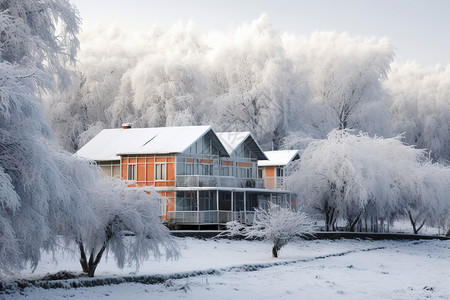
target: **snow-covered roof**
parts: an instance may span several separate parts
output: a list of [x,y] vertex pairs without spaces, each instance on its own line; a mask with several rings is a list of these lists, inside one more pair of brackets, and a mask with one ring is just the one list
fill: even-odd
[[227,152],[210,126],[184,126],[180,127],[137,128],[123,129],[104,129],[89,142],[76,152],[77,156],[84,157],[92,160],[99,161],[120,160],[119,155],[130,154],[156,154],[181,153],[188,149],[191,145],[203,136],[208,134],[216,145],[222,155],[228,156]]
[[268,159],[269,160],[262,160],[258,161],[258,166],[263,166],[261,167],[270,166],[285,166],[291,162],[292,160],[297,159],[301,156],[299,156],[299,151],[297,150],[279,150],[277,151],[266,151],[264,152]]
[[222,132],[216,133],[225,148],[231,156],[234,151],[242,144],[245,143],[256,156],[258,160],[267,160],[267,158],[259,145],[256,141],[253,136],[250,132],[246,131],[247,132]]

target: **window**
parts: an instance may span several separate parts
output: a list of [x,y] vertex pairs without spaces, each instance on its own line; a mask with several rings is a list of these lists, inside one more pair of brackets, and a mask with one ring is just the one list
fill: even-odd
[[166,202],[166,198],[160,197],[159,197],[158,201],[160,208],[160,216],[165,216],[166,214],[166,208],[167,204]]
[[252,168],[250,168],[240,167],[238,170],[239,174],[238,174],[240,178],[252,178]]
[[258,168],[258,178],[263,178],[263,168]]
[[284,169],[280,167],[277,167],[276,170],[276,176],[279,177],[283,177],[284,175]]
[[113,165],[112,168],[112,176],[116,178],[120,178],[120,165]]
[[199,209],[200,211],[207,210],[217,210],[217,198],[216,191],[199,191],[199,205],[200,205]]
[[222,176],[232,176],[233,174],[232,169],[233,171],[233,167],[231,166],[223,166],[222,169]]
[[166,180],[166,164],[164,163],[156,163],[155,166],[155,180]]
[[197,209],[197,197],[196,192],[190,191],[178,191],[176,194],[176,211],[196,211]]
[[128,172],[127,179],[130,180],[136,180],[136,171],[137,167],[136,169],[136,164],[128,164]]
[[234,162],[232,161],[221,161],[219,162],[220,168],[220,175],[223,176],[234,176],[233,171]]
[[208,176],[213,175],[213,165],[207,164],[201,164],[202,174],[200,175],[204,175]]
[[192,163],[186,163],[185,166],[185,175],[194,175],[194,164]]

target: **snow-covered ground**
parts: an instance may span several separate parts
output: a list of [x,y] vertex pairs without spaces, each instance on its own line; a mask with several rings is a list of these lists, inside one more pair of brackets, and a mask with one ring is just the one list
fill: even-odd
[[[183,256],[177,261],[146,261],[137,272],[134,267],[127,267],[121,270],[115,266],[114,259],[110,257],[99,265],[96,275],[97,278],[135,274],[143,275],[152,274],[169,274],[200,270],[219,269],[218,275],[203,275],[167,281],[163,284],[149,285],[131,283],[87,288],[51,289],[30,288],[10,294],[0,294],[0,299],[150,299],[233,299],[239,297],[246,299],[406,299],[450,299],[450,286],[447,281],[450,276],[450,241],[396,241],[330,240],[301,241],[289,244],[281,250],[279,259],[271,258],[271,246],[268,242],[239,240],[205,240],[190,238],[178,238]],[[80,271],[76,255],[66,254],[57,254],[58,263],[53,262],[50,255],[44,257],[34,274],[23,272],[21,277],[39,277],[49,272],[53,273],[60,270]],[[293,263],[263,268],[253,271],[228,267],[254,264],[265,265],[284,261]]]

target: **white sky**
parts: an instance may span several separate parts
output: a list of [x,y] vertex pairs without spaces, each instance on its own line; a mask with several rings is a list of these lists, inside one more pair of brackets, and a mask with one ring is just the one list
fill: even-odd
[[347,32],[353,36],[364,36],[389,37],[396,48],[396,61],[403,62],[414,60],[421,65],[428,66],[440,63],[445,65],[450,64],[450,0],[379,0],[375,1],[363,0],[237,0],[91,0],[69,0],[78,8],[83,19],[83,29],[98,23],[108,26],[116,24],[130,31],[142,31],[155,23],[168,27],[179,21],[192,21],[199,30],[206,32],[212,30],[226,30],[232,25],[239,25],[257,19],[262,13],[266,13],[273,27],[280,32],[286,32],[298,35],[308,35],[315,31],[328,31]]

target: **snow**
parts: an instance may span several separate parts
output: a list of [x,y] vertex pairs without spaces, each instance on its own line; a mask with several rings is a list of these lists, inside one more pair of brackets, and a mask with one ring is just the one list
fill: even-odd
[[243,132],[220,132],[216,133],[222,143],[229,154],[230,154],[240,145],[250,136],[251,136],[251,133],[247,131]]
[[[234,299],[238,297],[245,299],[325,299],[410,299],[439,298],[448,299],[450,295],[450,287],[447,283],[450,272],[450,241],[378,241],[356,240],[318,240],[293,242],[283,247],[278,260],[271,257],[271,244],[267,242],[240,240],[205,240],[190,238],[177,238],[182,250],[182,256],[178,261],[150,260],[144,263],[138,271],[131,267],[125,267],[122,271],[116,267],[111,256],[99,265],[96,278],[134,274],[140,275],[151,274],[171,274],[199,270],[217,269],[217,275],[202,275],[179,279],[170,279],[163,284],[147,285],[130,283],[89,288],[65,289],[52,289],[28,288],[24,290],[1,295],[2,299],[135,299]],[[60,270],[79,271],[77,256],[59,253],[57,257],[59,264],[53,263],[51,255],[44,255],[42,263],[38,267],[33,277]],[[267,265],[251,272],[239,267],[230,270],[230,266]],[[285,265],[271,266],[269,265],[286,261]],[[23,272],[22,277],[31,276],[28,272]]]
[[298,153],[298,150],[279,150],[277,151],[266,151],[263,153],[267,156],[268,160],[262,161],[258,161],[258,166],[262,167],[273,166],[285,166],[291,162],[295,157]]
[[119,129],[104,129],[96,136],[79,150],[76,153],[78,156],[97,161],[120,160],[119,154],[156,154],[181,153],[209,131],[212,130],[210,126],[183,126],[179,127],[167,127]]
[[225,148],[230,155],[231,156],[236,149],[244,142],[248,141],[248,145],[251,149],[254,154],[257,155],[258,159],[266,159],[266,157],[260,146],[256,141],[251,132],[246,131],[244,132],[222,132],[216,133]]

